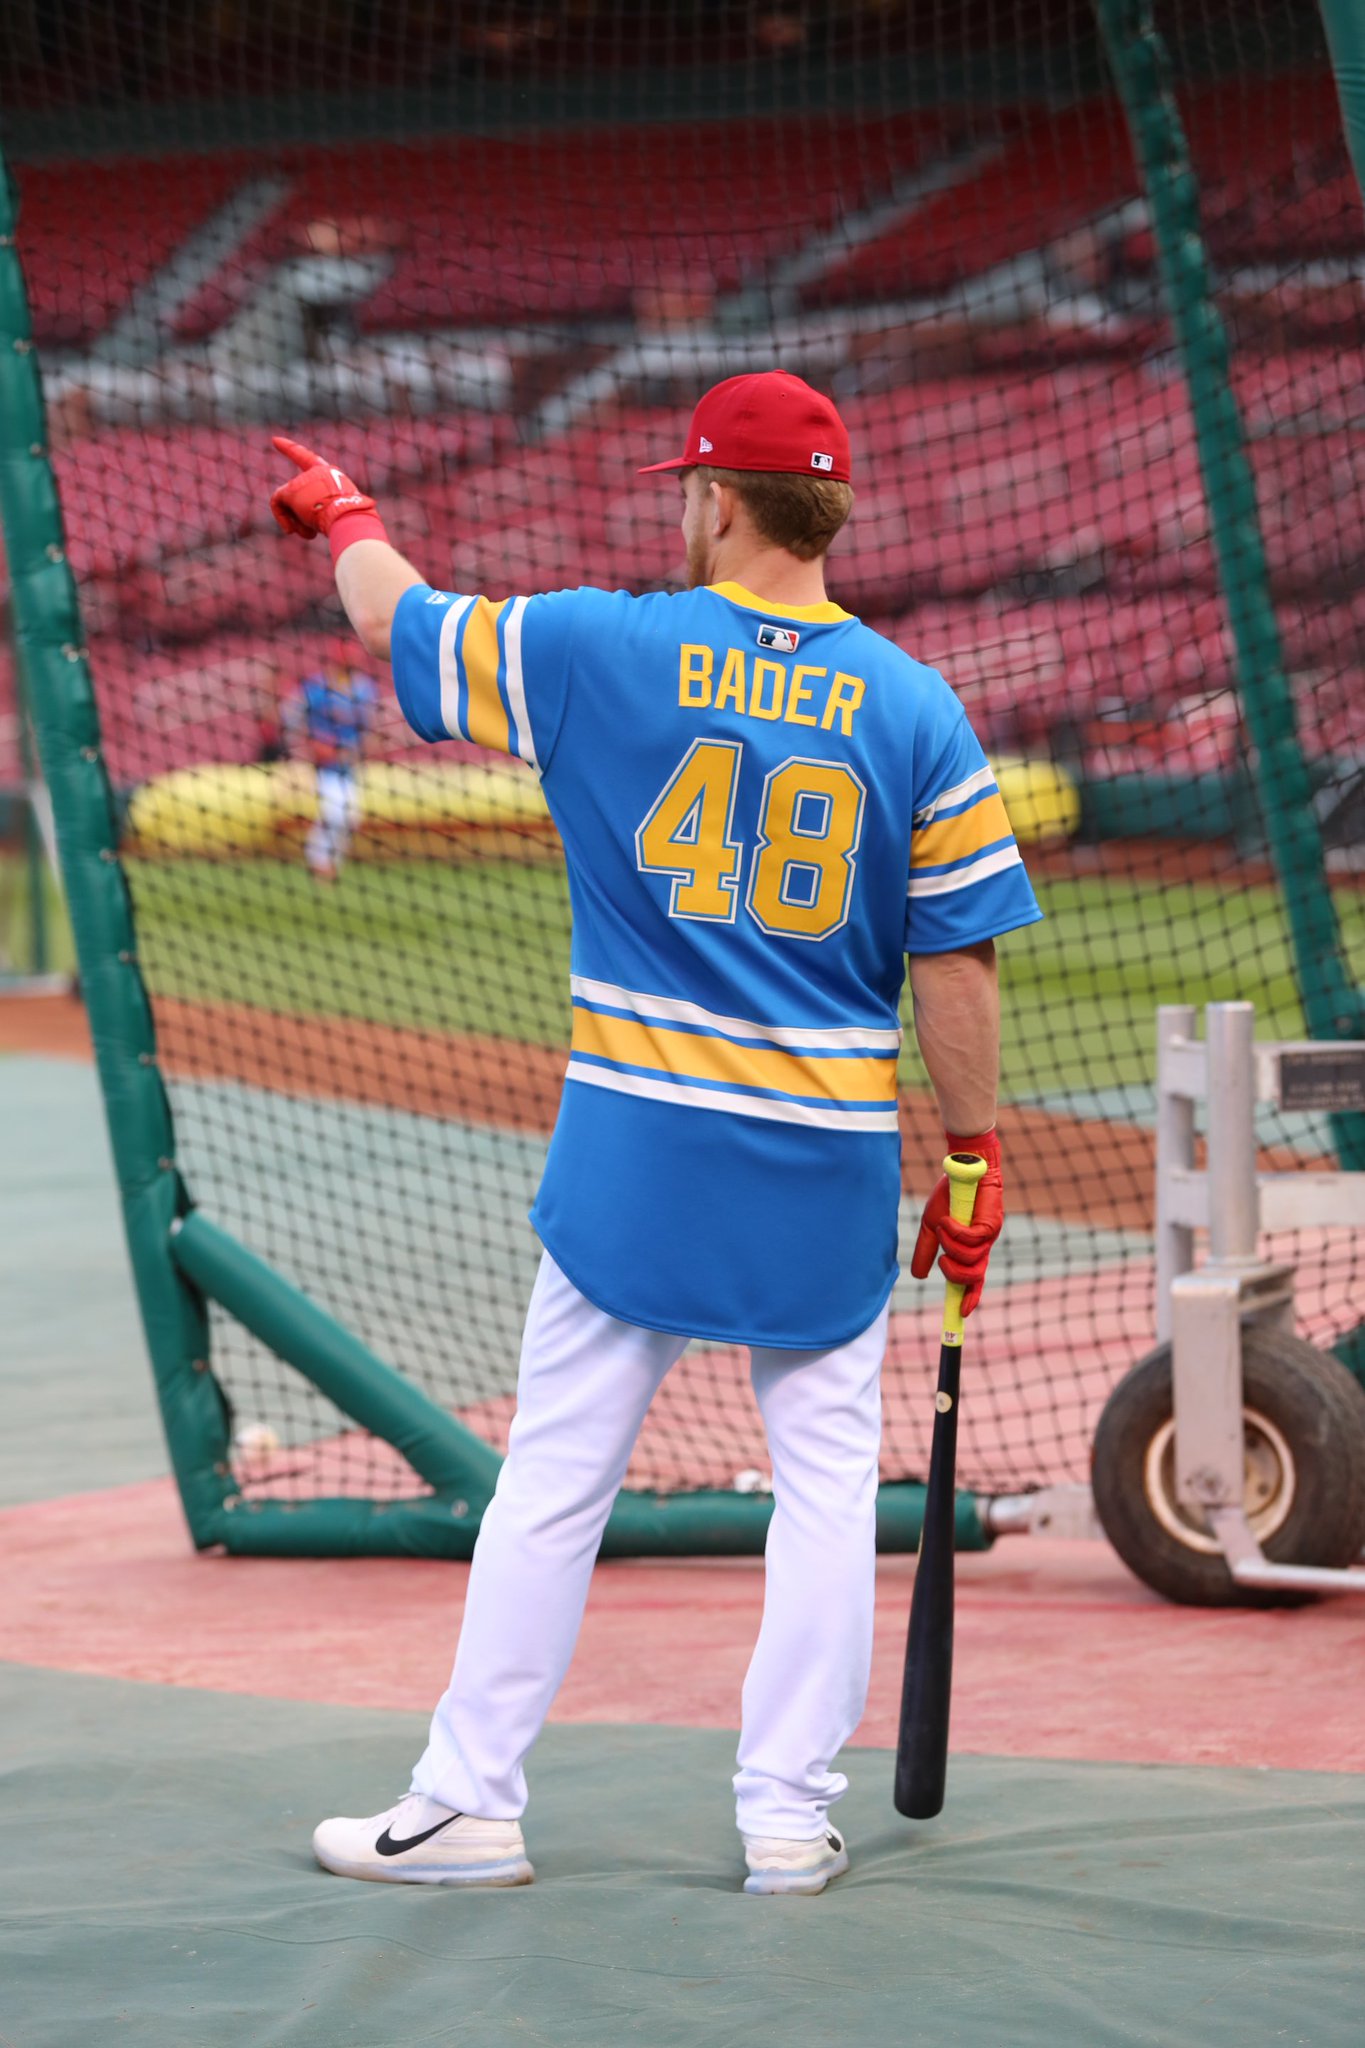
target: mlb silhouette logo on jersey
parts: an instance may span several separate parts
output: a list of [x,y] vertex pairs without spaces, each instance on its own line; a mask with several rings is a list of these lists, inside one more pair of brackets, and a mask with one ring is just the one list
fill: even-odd
[[764,623],[758,627],[756,638],[758,646],[767,649],[789,653],[795,652],[799,646],[800,634],[793,630],[770,623]]

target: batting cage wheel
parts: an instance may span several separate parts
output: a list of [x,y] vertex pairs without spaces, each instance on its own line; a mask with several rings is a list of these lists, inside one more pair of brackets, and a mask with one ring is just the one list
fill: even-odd
[[[1293,1335],[1248,1327],[1242,1337],[1246,1517],[1266,1556],[1277,1562],[1338,1567],[1351,1565],[1365,1547],[1365,1392],[1338,1360]],[[1114,1390],[1102,1412],[1094,1443],[1092,1481],[1096,1512],[1115,1551],[1140,1579],[1173,1602],[1202,1606],[1299,1604],[1303,1592],[1238,1586],[1204,1517],[1177,1497],[1171,1348],[1163,1344],[1134,1366]]]

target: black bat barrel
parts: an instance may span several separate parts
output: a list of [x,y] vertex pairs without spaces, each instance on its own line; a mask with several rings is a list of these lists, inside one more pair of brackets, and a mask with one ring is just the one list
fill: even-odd
[[894,1795],[895,1810],[908,1818],[925,1819],[938,1815],[944,1804],[954,1635],[955,1474],[961,1346],[944,1344],[940,1352],[937,1402],[922,1532],[910,1613],[897,1750]]

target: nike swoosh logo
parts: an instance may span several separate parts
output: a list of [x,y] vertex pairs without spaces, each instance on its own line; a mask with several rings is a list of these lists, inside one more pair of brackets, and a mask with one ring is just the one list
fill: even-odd
[[463,1817],[459,1814],[452,1814],[444,1821],[410,1838],[395,1841],[388,1827],[375,1844],[376,1853],[385,1856],[394,1856],[427,1842],[450,1825],[453,1820]]

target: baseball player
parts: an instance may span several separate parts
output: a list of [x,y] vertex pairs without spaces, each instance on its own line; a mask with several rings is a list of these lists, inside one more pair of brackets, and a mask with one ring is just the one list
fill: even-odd
[[311,762],[316,773],[317,816],[305,843],[305,857],[311,874],[319,881],[335,881],[361,815],[357,773],[374,716],[377,694],[374,679],[332,659],[318,672],[304,677],[284,709],[283,728],[293,751]]
[[390,659],[404,716],[431,743],[459,736],[518,757],[539,776],[566,850],[573,914],[571,1050],[558,1120],[532,1219],[544,1249],[528,1312],[509,1451],[477,1541],[452,1676],[406,1796],[381,1815],[323,1821],[313,1841],[323,1867],[349,1877],[457,1885],[514,1885],[532,1880],[519,1821],[527,1800],[524,1764],[570,1662],[602,1530],[651,1399],[691,1338],[746,1344],[774,1472],[762,1626],[744,1687],[735,1792],[750,1893],[818,1892],[849,1863],[829,1810],[847,1787],[833,1763],[863,1714],[871,1657],[882,1361],[896,1260],[900,1159],[896,1102],[898,1003],[908,952],[918,1041],[945,1123],[945,1148],[978,1150],[990,1161],[971,1226],[953,1221],[941,1180],[925,1207],[911,1271],[925,1278],[935,1257],[975,1309],[1002,1214],[1001,1152],[995,1126],[998,1026],[993,938],[1040,916],[989,765],[948,685],[827,599],[823,559],[851,506],[849,437],[833,405],[793,375],[777,371],[728,379],[700,400],[682,456],[650,466],[678,478],[690,590],[641,597],[589,588],[499,601],[433,589],[388,543],[371,498],[300,445],[275,442],[300,470],[271,501],[286,530],[329,538],[342,602],[370,655]]

